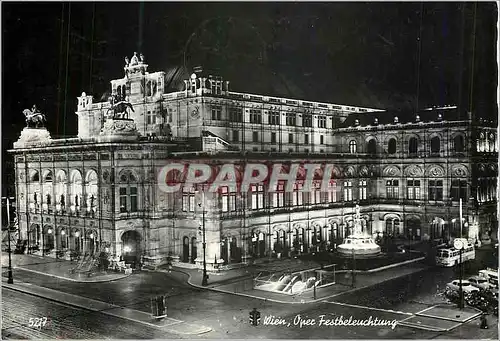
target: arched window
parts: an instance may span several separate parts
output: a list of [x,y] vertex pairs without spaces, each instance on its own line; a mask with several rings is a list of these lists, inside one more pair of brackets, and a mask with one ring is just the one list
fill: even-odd
[[409,143],[408,150],[410,154],[416,154],[418,149],[418,139],[416,137],[412,137],[409,139]]
[[349,143],[349,151],[351,154],[355,154],[357,151],[357,145],[355,140],[351,140]]
[[83,190],[82,181],[82,176],[79,170],[72,170],[70,177],[70,195],[69,199],[70,205],[71,210],[78,212],[81,207],[81,202]]
[[34,171],[31,176],[30,179],[31,182],[36,182],[40,181],[40,179],[38,171]]
[[432,138],[430,143],[431,145],[431,152],[432,154],[436,154],[440,152],[440,138],[436,136]]
[[95,211],[96,213],[98,191],[97,182],[97,174],[94,170],[90,170],[87,172],[86,179],[86,184],[85,188],[86,196],[86,204],[87,212],[91,213],[92,215]]
[[464,152],[465,148],[464,138],[463,135],[458,135],[454,137],[453,141],[454,151],[457,153]]
[[64,209],[65,204],[66,190],[66,173],[62,170],[58,170],[56,173],[56,177],[55,182],[56,180],[55,189],[55,196],[56,206],[57,210]]
[[396,140],[395,138],[391,138],[388,143],[388,153],[391,154],[395,154],[396,152]]
[[43,203],[42,207],[45,213],[46,212],[51,212],[52,210],[51,203],[52,205],[52,192],[53,188],[52,183],[53,175],[51,170],[49,170],[44,172],[43,179],[43,199],[42,197]]
[[374,139],[370,139],[367,144],[367,153],[370,154],[376,154],[376,140]]

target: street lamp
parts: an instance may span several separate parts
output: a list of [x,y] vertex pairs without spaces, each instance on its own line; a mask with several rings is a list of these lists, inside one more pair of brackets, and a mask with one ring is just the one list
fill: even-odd
[[203,251],[203,269],[202,282],[202,286],[207,286],[208,284],[208,278],[206,268],[206,239],[205,218],[205,196],[203,191],[201,192],[202,198],[201,202],[197,205],[202,209],[202,227],[201,225],[202,230],[203,242],[202,241]]
[[7,219],[8,239],[8,250],[9,260],[8,275],[8,279],[7,283],[9,284],[13,284],[12,264],[11,257],[11,249],[10,220],[10,199],[15,199],[12,197],[3,197],[2,199],[6,198],[7,210]]

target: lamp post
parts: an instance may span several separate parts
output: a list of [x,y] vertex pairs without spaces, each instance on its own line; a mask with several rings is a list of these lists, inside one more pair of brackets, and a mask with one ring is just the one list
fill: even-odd
[[206,268],[206,239],[205,218],[205,196],[203,190],[201,193],[201,202],[199,203],[199,207],[202,208],[202,236],[203,240],[202,244],[203,248],[203,265],[202,286],[207,286],[208,284],[208,278]]
[[7,219],[8,239],[8,250],[9,260],[8,275],[8,279],[7,283],[9,284],[13,284],[12,264],[11,257],[11,249],[10,220],[10,199],[15,199],[12,197],[3,197],[6,199],[7,209]]

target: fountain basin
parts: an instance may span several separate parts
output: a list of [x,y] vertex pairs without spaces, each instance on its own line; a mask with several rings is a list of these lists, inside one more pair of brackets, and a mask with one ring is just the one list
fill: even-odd
[[342,244],[337,247],[337,252],[341,255],[349,256],[356,255],[371,256],[375,256],[381,253],[381,247],[375,243],[371,237],[367,235],[351,235],[346,238]]

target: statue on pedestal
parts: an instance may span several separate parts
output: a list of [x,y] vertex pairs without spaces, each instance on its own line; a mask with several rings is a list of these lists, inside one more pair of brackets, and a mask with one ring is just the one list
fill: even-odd
[[46,119],[45,115],[39,112],[36,106],[37,105],[33,105],[32,109],[25,109],[23,112],[26,118],[26,123],[28,128],[43,128],[45,123],[46,123]]
[[132,58],[131,59],[130,66],[133,66],[138,64],[139,63],[139,59],[137,53],[138,52],[134,52],[134,54]]
[[359,205],[356,205],[356,213],[354,221],[354,234],[362,234],[362,225],[361,220],[360,209]]
[[131,103],[124,100],[124,98],[119,98],[119,96],[115,94],[110,97],[109,100],[111,107],[107,112],[107,116],[112,118],[115,119],[129,119],[129,114],[127,109],[130,109],[133,113],[134,111],[133,107]]

